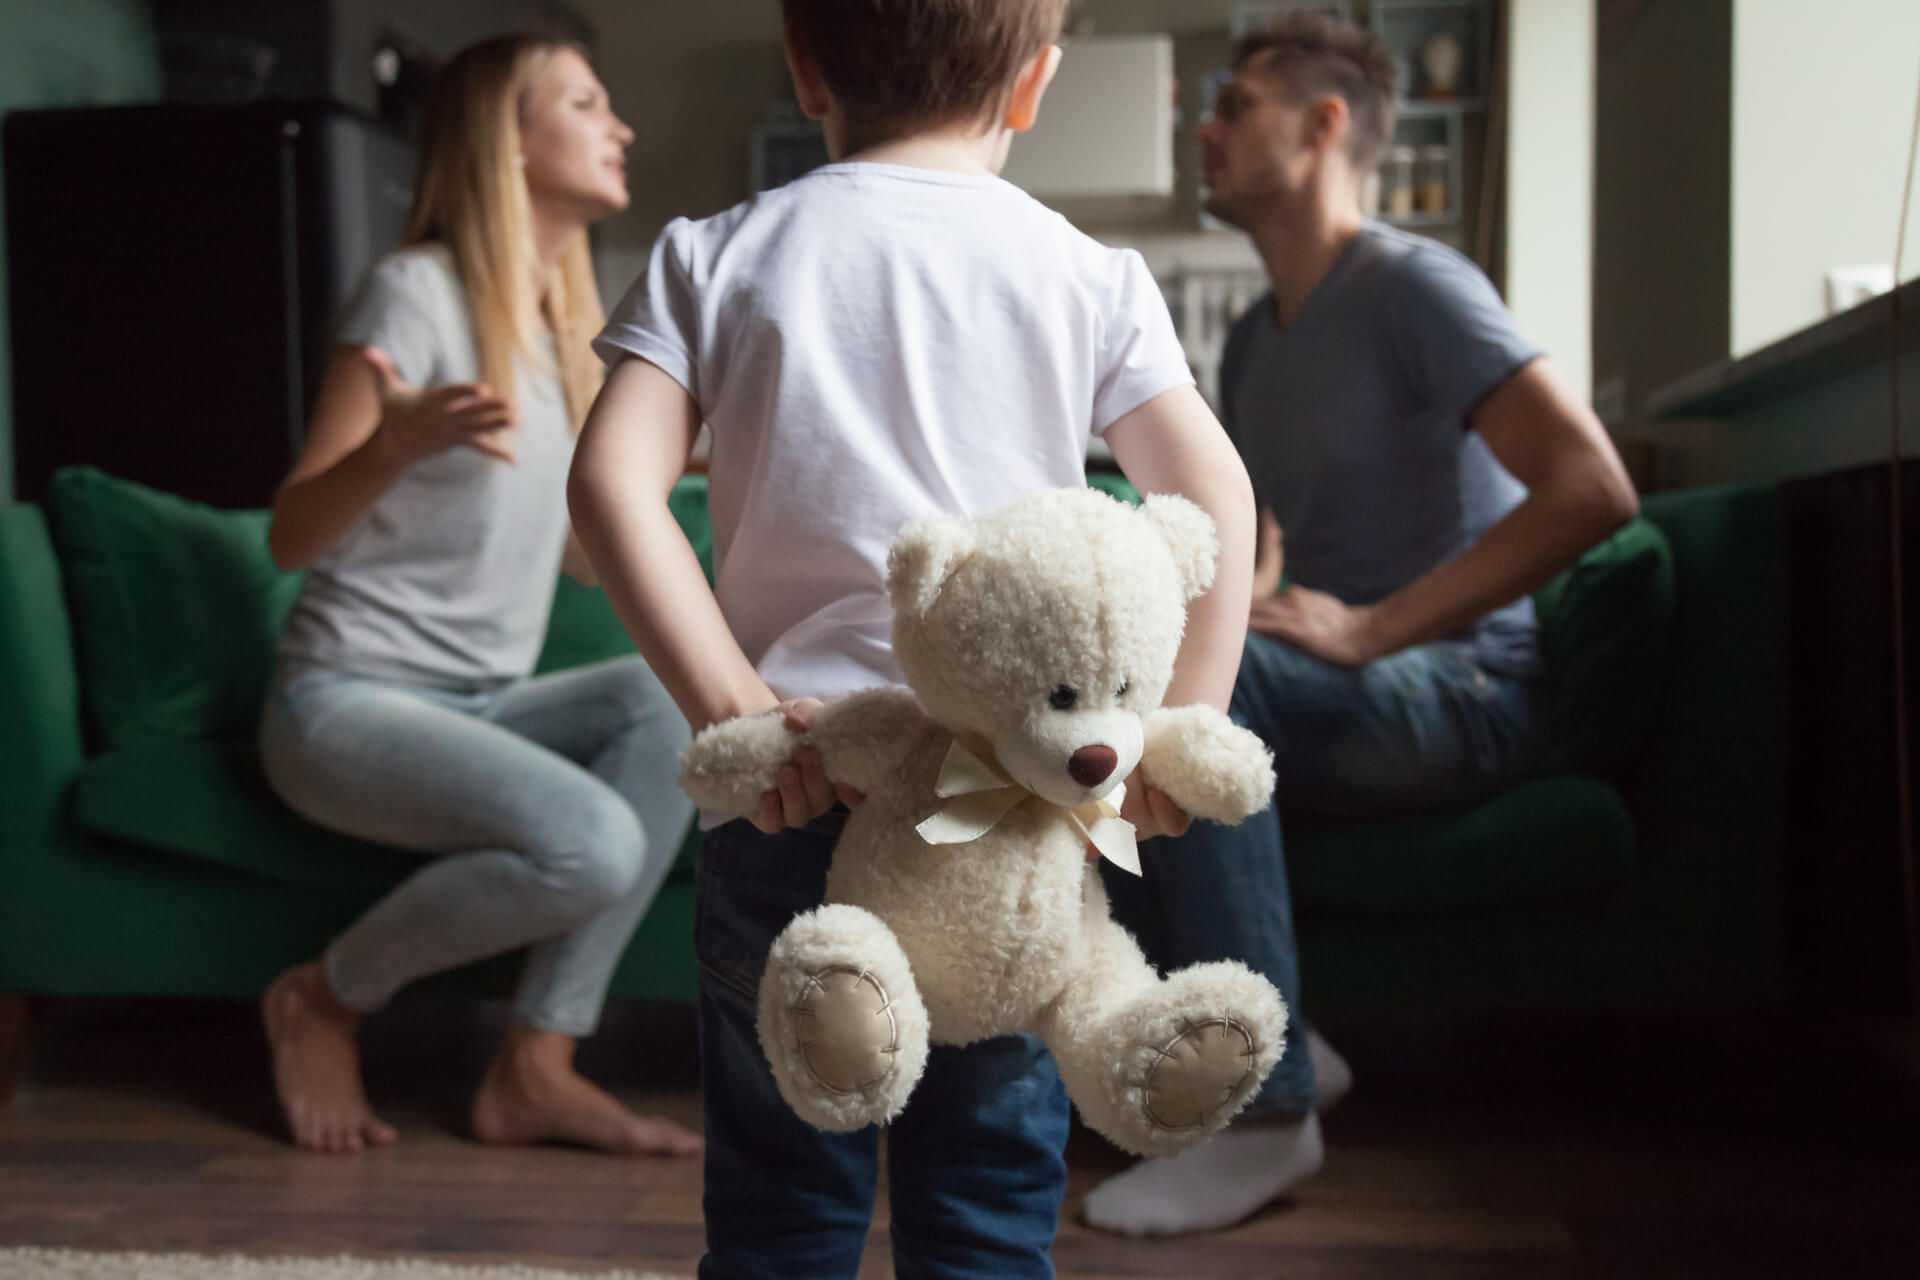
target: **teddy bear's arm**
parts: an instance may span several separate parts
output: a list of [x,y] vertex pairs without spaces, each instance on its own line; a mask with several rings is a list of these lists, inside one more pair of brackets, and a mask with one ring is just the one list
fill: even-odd
[[889,688],[862,691],[833,701],[817,711],[804,738],[787,727],[780,710],[729,720],[703,729],[682,753],[681,788],[700,807],[719,813],[744,814],[756,807],[762,794],[776,785],[776,773],[803,743],[815,746],[829,779],[870,793],[893,781],[912,752],[940,731],[907,689]]
[[755,808],[762,793],[774,786],[777,770],[789,760],[802,739],[785,725],[783,712],[778,709],[758,715],[731,719],[710,726],[696,735],[681,756],[680,787],[701,808],[724,814],[745,814]]
[[1159,789],[1191,816],[1235,824],[1266,806],[1275,787],[1271,753],[1257,735],[1234,724],[1218,709],[1204,705],[1158,709],[1147,716],[1141,770],[1144,782]]
[[867,792],[898,784],[900,771],[912,755],[943,730],[929,717],[911,691],[903,688],[876,688],[855,693],[826,705],[815,715],[806,738],[820,753],[828,779]]

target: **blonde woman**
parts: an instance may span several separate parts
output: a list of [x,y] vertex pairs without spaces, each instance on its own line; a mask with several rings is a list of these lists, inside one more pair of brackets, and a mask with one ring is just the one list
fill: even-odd
[[435,90],[405,247],[376,264],[346,310],[303,453],[276,498],[269,540],[277,562],[308,574],[279,646],[279,669],[261,726],[268,780],[293,809],[331,829],[427,855],[419,870],[310,961],[281,975],[262,1000],[279,1096],[295,1141],[309,1150],[354,1151],[394,1141],[362,1091],[356,1043],[358,1019],[418,977],[523,946],[530,947],[508,1034],[471,1107],[473,1133],[489,1142],[567,1141],[621,1153],[694,1153],[700,1139],[665,1120],[637,1117],[573,1070],[573,1047],[595,1028],[611,972],[670,864],[691,812],[673,783],[685,722],[639,657],[532,679],[558,570],[585,571],[567,524],[564,488],[575,436],[600,380],[588,343],[603,322],[585,239],[588,224],[628,204],[623,154],[633,137],[579,51],[538,36],[484,41],[449,61]]

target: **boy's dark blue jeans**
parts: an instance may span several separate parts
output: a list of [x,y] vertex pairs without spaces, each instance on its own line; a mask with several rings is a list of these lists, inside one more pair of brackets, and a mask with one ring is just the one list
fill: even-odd
[[[877,1188],[879,1129],[832,1135],[803,1122],[779,1095],[756,1034],[757,989],[771,943],[794,915],[823,903],[828,859],[846,815],[837,809],[806,828],[768,837],[741,819],[706,833],[699,869],[695,940],[700,966],[700,1057],[707,1147],[704,1204],[708,1251],[699,1268],[701,1280],[828,1280],[857,1274]],[[1049,1254],[1065,1189],[1069,1106],[1049,1052],[1033,1037],[1000,1037],[961,1048],[936,1045],[906,1109],[887,1131],[893,1263],[899,1280],[1054,1276]]]

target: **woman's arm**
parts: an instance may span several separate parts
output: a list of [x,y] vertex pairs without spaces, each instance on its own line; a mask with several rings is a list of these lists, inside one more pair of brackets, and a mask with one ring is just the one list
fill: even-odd
[[415,461],[455,445],[466,445],[510,464],[515,458],[491,436],[514,421],[512,406],[482,385],[464,384],[421,390],[405,385],[385,354],[369,346],[340,346],[331,358],[300,457],[275,497],[268,546],[277,566],[289,570],[303,569],[329,550]]

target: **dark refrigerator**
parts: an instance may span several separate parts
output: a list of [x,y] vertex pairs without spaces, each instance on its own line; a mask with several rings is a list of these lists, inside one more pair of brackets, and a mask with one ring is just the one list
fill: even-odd
[[222,506],[265,506],[294,457],[326,361],[334,312],[370,261],[398,244],[411,194],[415,152],[394,129],[335,102],[266,101],[236,105],[166,105],[15,112],[5,120],[4,147],[17,487],[22,500],[39,500],[54,469],[79,462],[186,497]]

